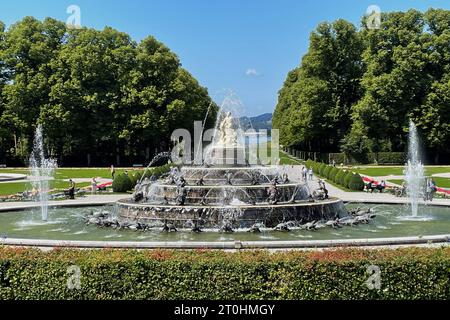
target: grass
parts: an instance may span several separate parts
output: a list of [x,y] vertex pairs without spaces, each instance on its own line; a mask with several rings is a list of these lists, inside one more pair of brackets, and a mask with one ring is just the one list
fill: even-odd
[[[83,178],[91,178],[96,177],[107,178],[111,178],[110,168],[57,168],[55,174],[55,179]],[[5,169],[0,169],[0,174],[5,173],[13,173],[24,174],[28,175],[30,173],[28,168],[10,169]],[[116,175],[126,170],[132,171],[132,169],[120,168],[116,169]]]
[[303,163],[301,161],[291,157],[291,156],[286,153],[282,151],[280,151],[280,163],[283,165],[299,165]]
[[[50,187],[53,189],[66,189],[69,187],[69,183],[65,180],[72,178],[88,178],[90,179],[94,177],[107,178],[111,178],[110,168],[57,168],[55,172],[55,180],[50,181]],[[32,189],[31,182],[18,182],[0,183],[0,196],[10,195],[26,191]],[[29,175],[30,173],[28,168],[14,168],[16,169],[0,168],[0,175],[3,173],[15,173]],[[90,185],[89,181],[75,184],[77,188],[85,187]],[[118,168],[116,170],[116,175],[127,170],[131,171],[134,169]]]
[[[9,183],[0,183],[0,195],[2,196],[15,194],[23,192],[32,189],[31,183],[27,182],[13,182]],[[50,189],[69,189],[69,184],[67,181],[59,180],[52,180],[50,183]],[[76,186],[78,188],[82,188],[90,185],[89,181],[82,183],[77,183]]]
[[[400,175],[404,175],[404,166],[398,166],[396,167],[381,167],[377,168],[369,167],[355,167],[351,168],[351,170],[359,173],[365,175],[375,177],[379,176]],[[425,167],[425,173],[430,176],[434,174],[443,173],[450,173],[450,167]]]
[[[279,152],[280,164],[285,165],[299,165],[303,164],[303,162],[299,160],[292,157],[280,149]],[[267,151],[267,157],[271,158],[271,142],[265,142],[267,143],[262,143],[258,145],[259,150],[263,149],[262,150],[266,149]]]
[[[449,178],[445,178],[433,177],[433,179],[436,183],[437,186],[441,188],[450,188],[450,180]],[[388,180],[389,182],[394,183],[400,185],[402,184],[404,180],[400,179],[391,179],[393,180]]]

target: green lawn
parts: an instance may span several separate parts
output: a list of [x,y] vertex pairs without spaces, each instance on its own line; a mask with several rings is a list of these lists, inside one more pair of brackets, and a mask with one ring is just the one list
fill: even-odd
[[[302,162],[292,157],[283,151],[281,150],[279,150],[280,163],[283,165],[298,165],[302,164]],[[263,149],[263,150],[266,149],[267,151],[267,157],[270,157],[271,155],[271,142],[266,142],[268,143],[261,143],[259,146],[260,150]]]
[[286,153],[282,151],[280,151],[280,161],[282,165],[298,165],[302,164],[302,162],[296,159],[291,157],[291,156]]
[[[0,183],[0,195],[4,196],[5,195],[10,195],[26,191],[32,189],[31,183],[27,182],[13,182],[9,183]],[[67,181],[59,180],[52,180],[50,183],[50,189],[69,189],[69,184]],[[89,186],[90,185],[89,181],[84,183],[77,183],[76,186],[78,188]]]
[[[67,189],[69,186],[68,182],[63,180],[74,178],[88,178],[90,179],[94,177],[111,178],[110,169],[111,168],[57,168],[55,174],[55,180],[51,180],[50,187],[53,189]],[[27,182],[19,181],[20,182],[0,183],[0,195],[10,195],[29,190],[31,190],[31,183]],[[27,168],[10,169],[0,168],[0,175],[3,173],[16,173],[28,175],[30,174],[29,169]],[[90,182],[76,183],[77,188],[85,187],[90,185]],[[132,171],[132,169],[118,168],[116,170],[116,175],[126,170]]]
[[[433,177],[434,182],[435,181],[437,186],[443,188],[450,188],[450,180],[449,178],[445,178]],[[389,182],[394,183],[400,185],[403,183],[403,180],[399,179],[391,179],[393,180],[388,180]]]
[[[91,178],[96,177],[107,178],[111,178],[110,169],[108,168],[92,168],[94,169],[86,168],[57,168],[56,170],[55,179],[83,178]],[[0,169],[0,173],[10,173],[29,174],[30,172],[28,168],[18,169],[5,169]],[[116,169],[116,173],[122,172],[126,169],[122,168],[118,168],[120,169]]]
[[[375,168],[355,167],[350,170],[357,172],[361,174],[370,176],[374,177],[378,176],[399,175],[404,175],[404,166],[398,166],[396,167],[383,167]],[[450,167],[425,167],[425,173],[429,176],[433,174],[442,173],[450,173]]]

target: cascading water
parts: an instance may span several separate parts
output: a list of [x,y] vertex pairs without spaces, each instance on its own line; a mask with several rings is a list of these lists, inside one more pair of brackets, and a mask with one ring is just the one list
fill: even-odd
[[32,184],[33,188],[37,193],[36,201],[40,202],[42,221],[48,221],[48,210],[49,188],[49,184],[53,177],[54,171],[57,166],[56,160],[48,158],[45,158],[44,147],[44,142],[42,126],[38,125],[36,129],[35,134],[32,152],[30,156],[30,163],[29,168],[32,179]]
[[410,201],[411,213],[412,217],[417,217],[418,213],[419,205],[419,200],[423,193],[424,183],[425,180],[424,175],[424,166],[421,160],[420,154],[419,139],[417,129],[413,121],[410,121],[409,128],[409,135],[408,158],[405,169],[406,189]]

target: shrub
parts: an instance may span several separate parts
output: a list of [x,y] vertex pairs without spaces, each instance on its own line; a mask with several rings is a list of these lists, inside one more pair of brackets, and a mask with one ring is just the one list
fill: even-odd
[[380,152],[376,154],[376,159],[378,164],[404,164],[405,162],[405,153],[401,152]]
[[365,186],[364,182],[360,175],[358,173],[354,173],[351,177],[349,181],[348,188],[352,190],[361,191],[363,191]]
[[349,186],[350,180],[353,175],[353,173],[349,171],[350,172],[347,172],[344,178],[342,186],[344,186],[346,188],[350,187]]
[[[229,252],[209,250],[176,251],[168,250],[75,250],[59,249],[48,251],[2,247],[0,251],[0,299],[93,300],[129,299],[150,300],[196,300],[200,299],[243,300],[363,299],[449,299],[450,291],[449,271],[450,267],[450,247],[437,248],[367,249],[344,249],[317,251],[291,251],[281,252],[253,251]],[[380,268],[382,278],[380,290],[373,290],[366,285],[369,276],[368,265],[375,265]],[[81,273],[81,289],[72,290],[67,287],[69,275],[68,268],[73,265],[79,266]]]
[[348,172],[347,170],[343,170],[343,172],[341,176],[340,175],[339,185],[344,186],[345,184],[345,177],[347,176]]
[[320,163],[318,170],[318,172],[322,178],[324,175],[324,170],[326,169],[327,165],[323,163]]
[[325,169],[323,171],[323,177],[325,178],[329,178],[329,175],[331,171],[333,168],[332,166],[326,165]]
[[121,174],[116,175],[113,181],[112,187],[114,192],[126,192],[130,190],[134,187],[130,178],[127,174],[123,173],[119,173]]
[[335,181],[335,180],[337,173],[341,170],[337,169],[339,168],[333,167],[330,171],[328,176],[329,180],[333,181],[334,183]]
[[165,164],[165,165],[157,167],[153,167],[147,168],[145,169],[143,174],[144,178],[149,178],[153,175],[154,175],[158,178],[162,176],[164,174],[170,171],[171,168],[175,166],[174,164]]
[[319,175],[320,164],[317,162],[313,162],[313,170],[316,175]]
[[312,166],[313,162],[311,159],[308,159],[305,163],[305,165],[308,169]]
[[129,174],[130,182],[131,180],[131,185],[134,187],[141,178],[143,173],[142,171],[135,170],[130,173]]
[[338,169],[338,171],[336,175],[335,176],[334,181],[335,183],[340,185],[341,183],[341,178],[345,175],[345,171],[341,169]]

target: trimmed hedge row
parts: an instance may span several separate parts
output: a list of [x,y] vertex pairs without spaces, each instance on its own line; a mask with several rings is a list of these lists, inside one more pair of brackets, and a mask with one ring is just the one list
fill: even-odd
[[133,170],[127,174],[123,173],[117,174],[113,182],[112,187],[114,192],[126,192],[132,190],[138,181],[144,176],[149,178],[153,175],[158,178],[162,175],[170,171],[174,164],[167,164],[162,166],[156,167],[147,168],[144,170]]
[[328,154],[328,159],[330,162],[334,161],[338,164],[344,163],[345,164],[361,164],[359,163],[366,164],[370,163],[385,164],[405,164],[405,152],[380,152],[378,153],[369,153],[362,156],[356,158],[353,156],[346,155],[345,153],[332,153]]
[[305,164],[308,169],[312,167],[315,174],[345,188],[357,191],[361,191],[364,190],[365,185],[363,180],[359,174],[357,173],[341,169],[322,163],[316,162],[312,160],[307,160]]
[[[0,248],[0,299],[225,299],[230,300],[239,299],[450,299],[450,247],[429,249],[421,248],[386,249],[382,250],[344,249],[320,251],[303,251],[281,252],[253,251],[231,252],[197,250],[193,251],[135,250],[74,250],[58,249],[47,252],[34,249]],[[77,267],[80,272],[80,287],[69,289],[68,284],[73,283]],[[379,286],[374,288],[374,277],[379,276]],[[375,269],[380,271],[377,275],[372,275]]]

